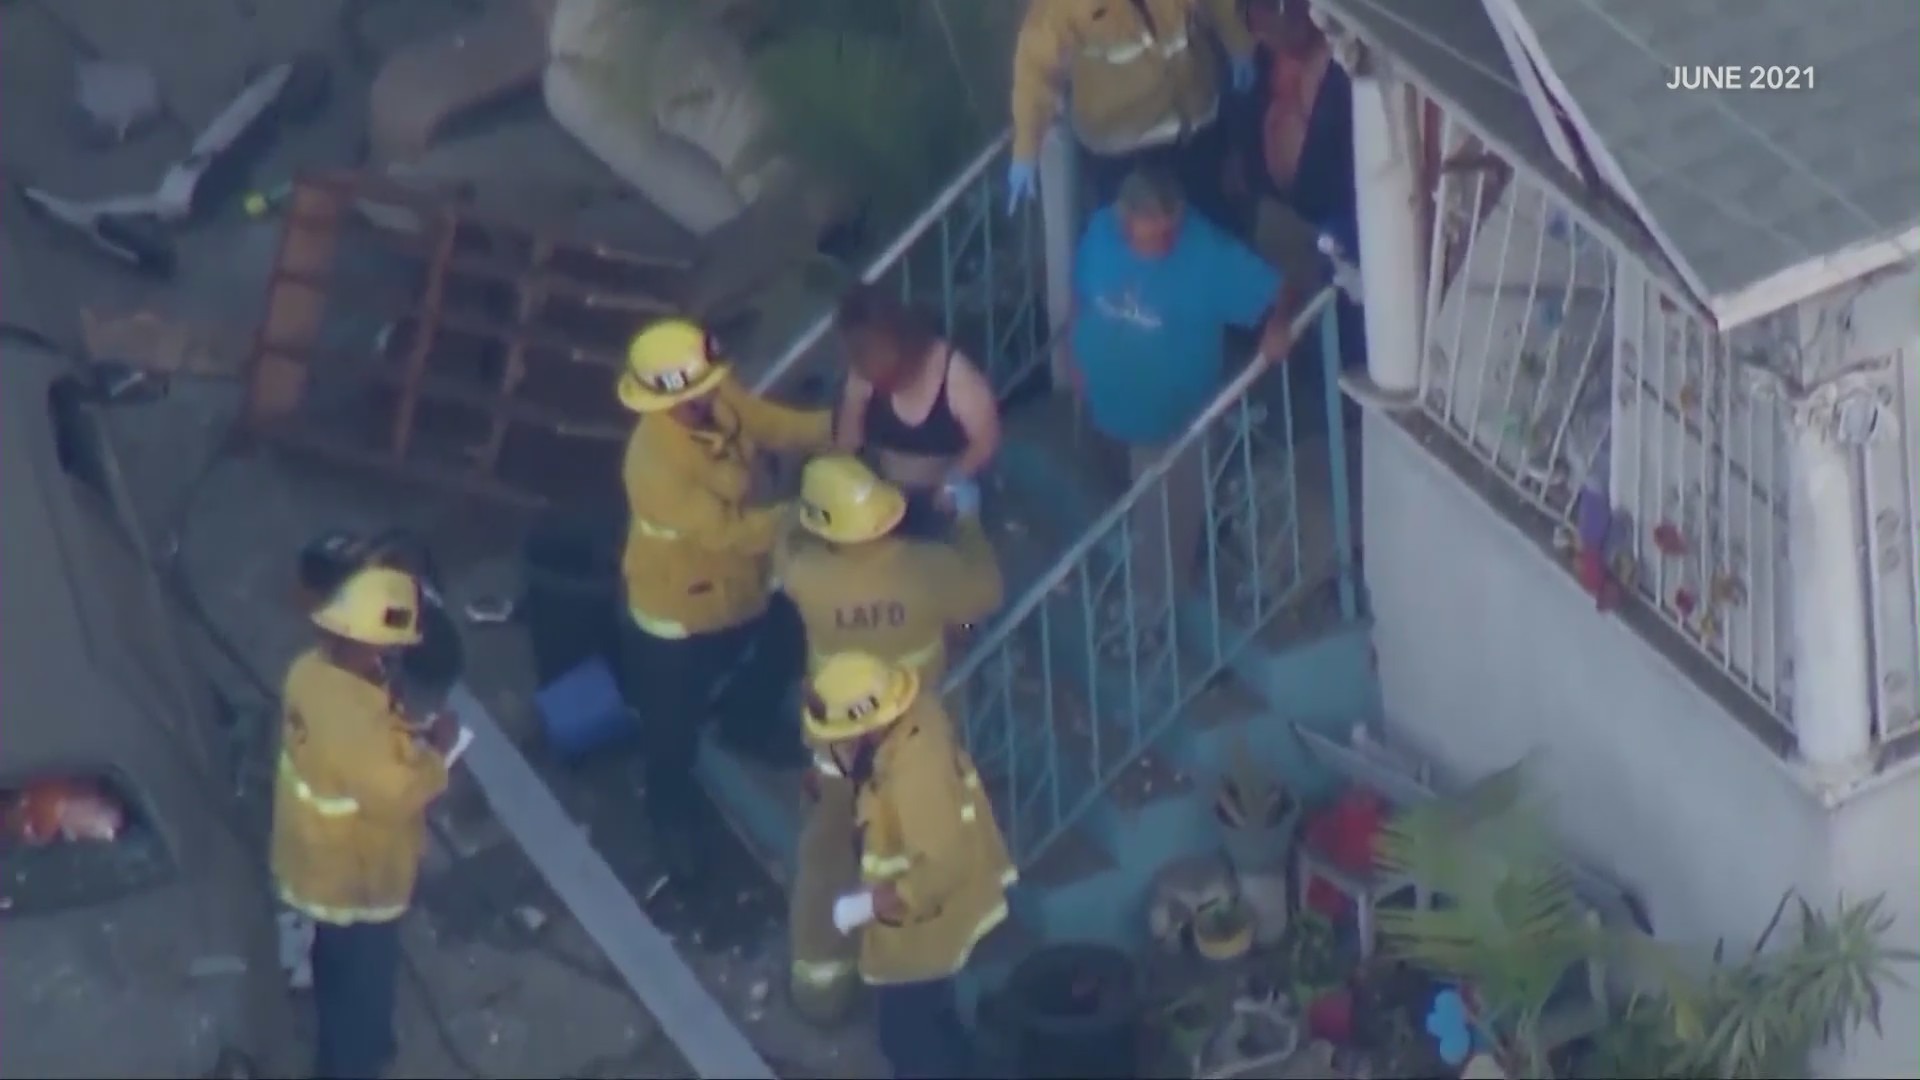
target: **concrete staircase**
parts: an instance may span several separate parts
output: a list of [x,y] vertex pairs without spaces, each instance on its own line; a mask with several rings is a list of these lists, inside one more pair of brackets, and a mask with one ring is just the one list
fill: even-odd
[[[1021,400],[1052,348],[1040,254],[1052,239],[1035,211],[1009,215],[999,182],[1011,144],[1004,134],[980,153],[862,275],[936,315],[944,333],[984,370],[1005,401],[1006,440],[988,490],[986,517],[1008,584],[1008,603],[955,668],[946,689],[1022,871],[1008,925],[979,949],[964,984],[969,994],[994,986],[1035,945],[1068,940],[1144,945],[1149,882],[1169,860],[1218,845],[1212,797],[1223,762],[1253,754],[1305,787],[1321,783],[1288,720],[1339,733],[1377,711],[1367,627],[1360,615],[1350,458],[1334,384],[1339,332],[1323,295],[1296,324],[1296,338],[1319,333],[1284,371],[1237,374],[1199,421],[1189,446],[1205,449],[1212,514],[1201,561],[1174,611],[1149,634],[1133,633],[1135,607],[1126,600],[1130,560],[1116,503],[1129,494],[1101,471],[1064,399]],[[737,761],[716,745],[701,760],[702,780],[778,879],[787,879],[802,816],[798,776],[777,776]],[[794,399],[815,396],[845,368],[824,315],[760,370],[755,388]],[[1164,476],[1142,494],[1159,496]]]
[[[1302,788],[1322,783],[1285,721],[1300,721],[1338,732],[1377,709],[1366,625],[1353,610],[1352,559],[1341,561],[1334,519],[1354,504],[1333,491],[1358,471],[1338,467],[1337,404],[1327,399],[1289,402],[1280,380],[1318,383],[1283,371],[1254,387],[1294,416],[1272,416],[1271,424],[1289,427],[1290,449],[1266,465],[1294,473],[1291,537],[1299,579],[1257,626],[1239,626],[1195,583],[1182,599],[1177,635],[1207,647],[1179,648],[1171,665],[1154,672],[1121,670],[1125,662],[1086,647],[1089,618],[1108,623],[1112,613],[1088,610],[1057,583],[996,646],[1048,676],[1010,679],[1000,711],[1032,725],[1006,738],[969,725],[973,750],[994,797],[997,815],[1024,864],[1009,926],[981,949],[969,974],[972,993],[999,983],[1018,959],[1039,942],[1091,939],[1131,948],[1145,944],[1147,895],[1152,876],[1169,861],[1218,843],[1211,805],[1215,780],[1230,757],[1251,754],[1282,770]],[[1007,575],[1010,619],[1043,577],[1057,577],[1064,555],[1089,565],[1113,561],[1102,544],[1070,552],[1124,492],[1099,470],[1078,436],[1070,405],[1056,397],[1010,409],[1006,443],[988,495],[987,520]],[[784,880],[800,821],[797,777],[778,777],[734,760],[717,747],[703,758],[704,778],[723,808]],[[1145,736],[1131,745],[1111,732],[1130,723]],[[1117,706],[1113,688],[1132,684],[1137,690]],[[1217,642],[1244,633],[1245,645],[1223,649]],[[1116,717],[1118,708],[1135,709],[1140,716]],[[989,632],[979,647],[996,647]]]

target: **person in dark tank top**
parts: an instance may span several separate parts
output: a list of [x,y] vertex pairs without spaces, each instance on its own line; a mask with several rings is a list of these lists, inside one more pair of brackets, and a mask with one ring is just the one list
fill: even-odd
[[880,287],[862,284],[848,291],[839,302],[836,323],[849,353],[850,369],[834,424],[838,446],[868,458],[881,476],[901,487],[909,497],[909,513],[902,527],[908,535],[942,536],[952,513],[952,491],[970,490],[999,448],[1000,424],[997,403],[987,379],[967,357],[938,336],[927,320]]

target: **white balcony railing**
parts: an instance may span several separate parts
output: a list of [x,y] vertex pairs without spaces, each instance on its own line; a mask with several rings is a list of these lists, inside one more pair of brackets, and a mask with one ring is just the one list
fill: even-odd
[[1439,144],[1452,152],[1433,189],[1420,407],[1464,448],[1558,524],[1558,548],[1571,559],[1609,567],[1619,589],[1633,591],[1778,723],[1791,730],[1791,639],[1786,614],[1787,533],[1785,435],[1781,405],[1753,392],[1722,337],[1685,302],[1599,235],[1547,186],[1479,151],[1465,131],[1443,120]]
[[1920,733],[1920,352],[1908,351],[1893,360],[1882,422],[1898,418],[1900,430],[1870,442],[1862,455],[1871,606],[1876,741],[1883,743]]

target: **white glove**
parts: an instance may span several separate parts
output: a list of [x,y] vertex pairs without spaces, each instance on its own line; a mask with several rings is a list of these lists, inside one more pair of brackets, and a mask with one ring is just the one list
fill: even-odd
[[462,726],[458,730],[455,741],[445,756],[445,765],[450,768],[459,761],[471,745],[474,739],[473,731]]
[[835,902],[832,915],[835,927],[844,935],[848,935],[875,920],[875,907],[872,892],[862,891],[842,896]]
[[1322,234],[1318,237],[1317,246],[1321,254],[1329,260],[1333,267],[1332,284],[1356,304],[1364,304],[1361,275],[1358,266],[1353,262],[1337,239],[1329,234]]

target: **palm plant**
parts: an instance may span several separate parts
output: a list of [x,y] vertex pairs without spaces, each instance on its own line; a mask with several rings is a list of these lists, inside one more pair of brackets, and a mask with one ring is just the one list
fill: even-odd
[[[1843,1040],[1864,1025],[1877,1029],[1884,987],[1903,982],[1897,969],[1920,960],[1912,950],[1891,948],[1883,939],[1892,922],[1880,898],[1841,903],[1827,915],[1791,891],[1783,897],[1760,939],[1736,962],[1728,963],[1724,942],[1704,959],[1656,942],[1638,931],[1603,928],[1584,909],[1535,809],[1523,795],[1523,762],[1493,774],[1460,794],[1404,810],[1384,828],[1376,853],[1382,871],[1416,882],[1441,899],[1432,909],[1384,909],[1378,916],[1388,951],[1409,963],[1470,986],[1477,1004],[1468,1016],[1477,1037],[1505,1077],[1542,1079],[1553,1076],[1549,1057],[1561,1040],[1549,1015],[1556,991],[1578,967],[1601,962],[1627,969],[1636,983],[1653,988],[1636,994],[1596,1032],[1583,1071],[1597,1077],[1714,1078],[1741,1080],[1806,1074],[1808,1055],[1822,1043]],[[1786,943],[1774,942],[1791,913],[1796,936]]]
[[1382,909],[1378,920],[1389,953],[1417,967],[1470,985],[1477,1003],[1470,1016],[1476,1034],[1512,1076],[1548,1076],[1548,1041],[1542,1037],[1542,1021],[1557,990],[1576,968],[1593,959],[1601,946],[1599,930],[1587,916],[1542,824],[1523,797],[1522,762],[1492,774],[1456,796],[1435,800],[1401,811],[1386,825],[1375,849],[1380,871],[1415,882],[1441,899],[1434,907]]
[[[1883,938],[1893,922],[1879,897],[1857,902],[1842,901],[1831,915],[1820,911],[1792,890],[1782,896],[1763,934],[1737,962],[1728,963],[1724,941],[1714,948],[1710,964],[1690,970],[1669,970],[1658,993],[1632,999],[1619,1022],[1600,1039],[1590,1067],[1591,1075],[1669,1078],[1715,1077],[1742,1080],[1807,1074],[1809,1054],[1822,1043],[1840,1043],[1864,1025],[1878,1031],[1885,986],[1906,984],[1898,969],[1920,961],[1920,954],[1886,945]],[[1772,950],[1768,949],[1792,913],[1795,937]]]

